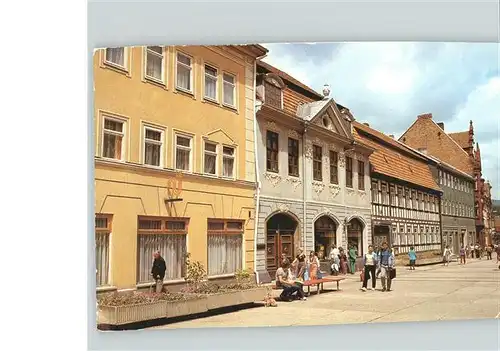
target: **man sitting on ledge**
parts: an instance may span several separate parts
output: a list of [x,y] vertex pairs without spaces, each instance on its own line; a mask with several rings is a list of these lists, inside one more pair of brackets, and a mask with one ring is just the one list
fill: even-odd
[[294,280],[289,280],[289,268],[290,264],[287,259],[281,262],[281,266],[276,272],[276,288],[282,288],[283,290],[280,296],[280,300],[285,301],[291,301],[293,298],[293,294],[297,294],[295,295],[302,300],[306,300],[302,287],[297,285]]

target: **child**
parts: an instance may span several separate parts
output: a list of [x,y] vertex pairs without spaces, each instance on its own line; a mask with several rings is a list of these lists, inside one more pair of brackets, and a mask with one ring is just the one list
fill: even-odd
[[416,253],[413,246],[411,246],[408,254],[409,258],[409,262],[410,270],[415,270],[415,265],[417,257]]
[[466,250],[463,245],[462,245],[460,249],[460,264],[466,264]]

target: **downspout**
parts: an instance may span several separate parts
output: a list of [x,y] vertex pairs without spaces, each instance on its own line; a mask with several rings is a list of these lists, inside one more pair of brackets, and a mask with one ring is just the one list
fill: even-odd
[[260,191],[261,187],[260,178],[259,159],[258,154],[257,131],[258,126],[257,119],[257,113],[260,109],[262,105],[256,105],[256,91],[257,61],[267,56],[266,54],[254,60],[253,81],[253,95],[254,105],[254,127],[253,131],[254,135],[254,149],[255,171],[255,176],[256,188],[255,197],[256,203],[255,207],[254,232],[254,273],[258,284],[257,265],[257,246],[258,226],[258,222],[260,207]]
[[308,123],[304,122],[302,137],[302,169],[303,177],[304,181],[302,185],[303,189],[303,230],[303,248],[306,252],[308,251],[306,245],[307,245],[306,234],[307,227],[306,220],[306,185],[307,181],[306,164],[306,136]]

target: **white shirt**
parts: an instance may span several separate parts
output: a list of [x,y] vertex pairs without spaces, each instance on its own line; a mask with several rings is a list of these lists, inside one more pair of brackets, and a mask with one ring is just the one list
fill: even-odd
[[365,265],[371,266],[374,265],[374,253],[366,253],[366,258]]
[[338,248],[334,248],[334,250],[333,248],[330,254],[330,258],[339,257],[337,256],[341,253],[340,252]]

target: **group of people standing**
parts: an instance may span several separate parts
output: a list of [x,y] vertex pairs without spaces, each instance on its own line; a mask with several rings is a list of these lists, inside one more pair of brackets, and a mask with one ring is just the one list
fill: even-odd
[[392,281],[395,276],[395,257],[393,252],[386,242],[384,242],[381,248],[374,248],[373,245],[369,245],[368,252],[363,257],[363,266],[362,281],[363,281],[361,291],[367,291],[368,280],[371,279],[371,290],[375,290],[377,277],[380,277],[382,285],[382,292],[391,291]]
[[332,275],[336,275],[341,274],[345,275],[348,273],[353,275],[356,271],[356,267],[357,251],[356,247],[352,244],[347,253],[342,247],[338,247],[334,244],[331,249],[329,256],[330,260],[330,267]]

